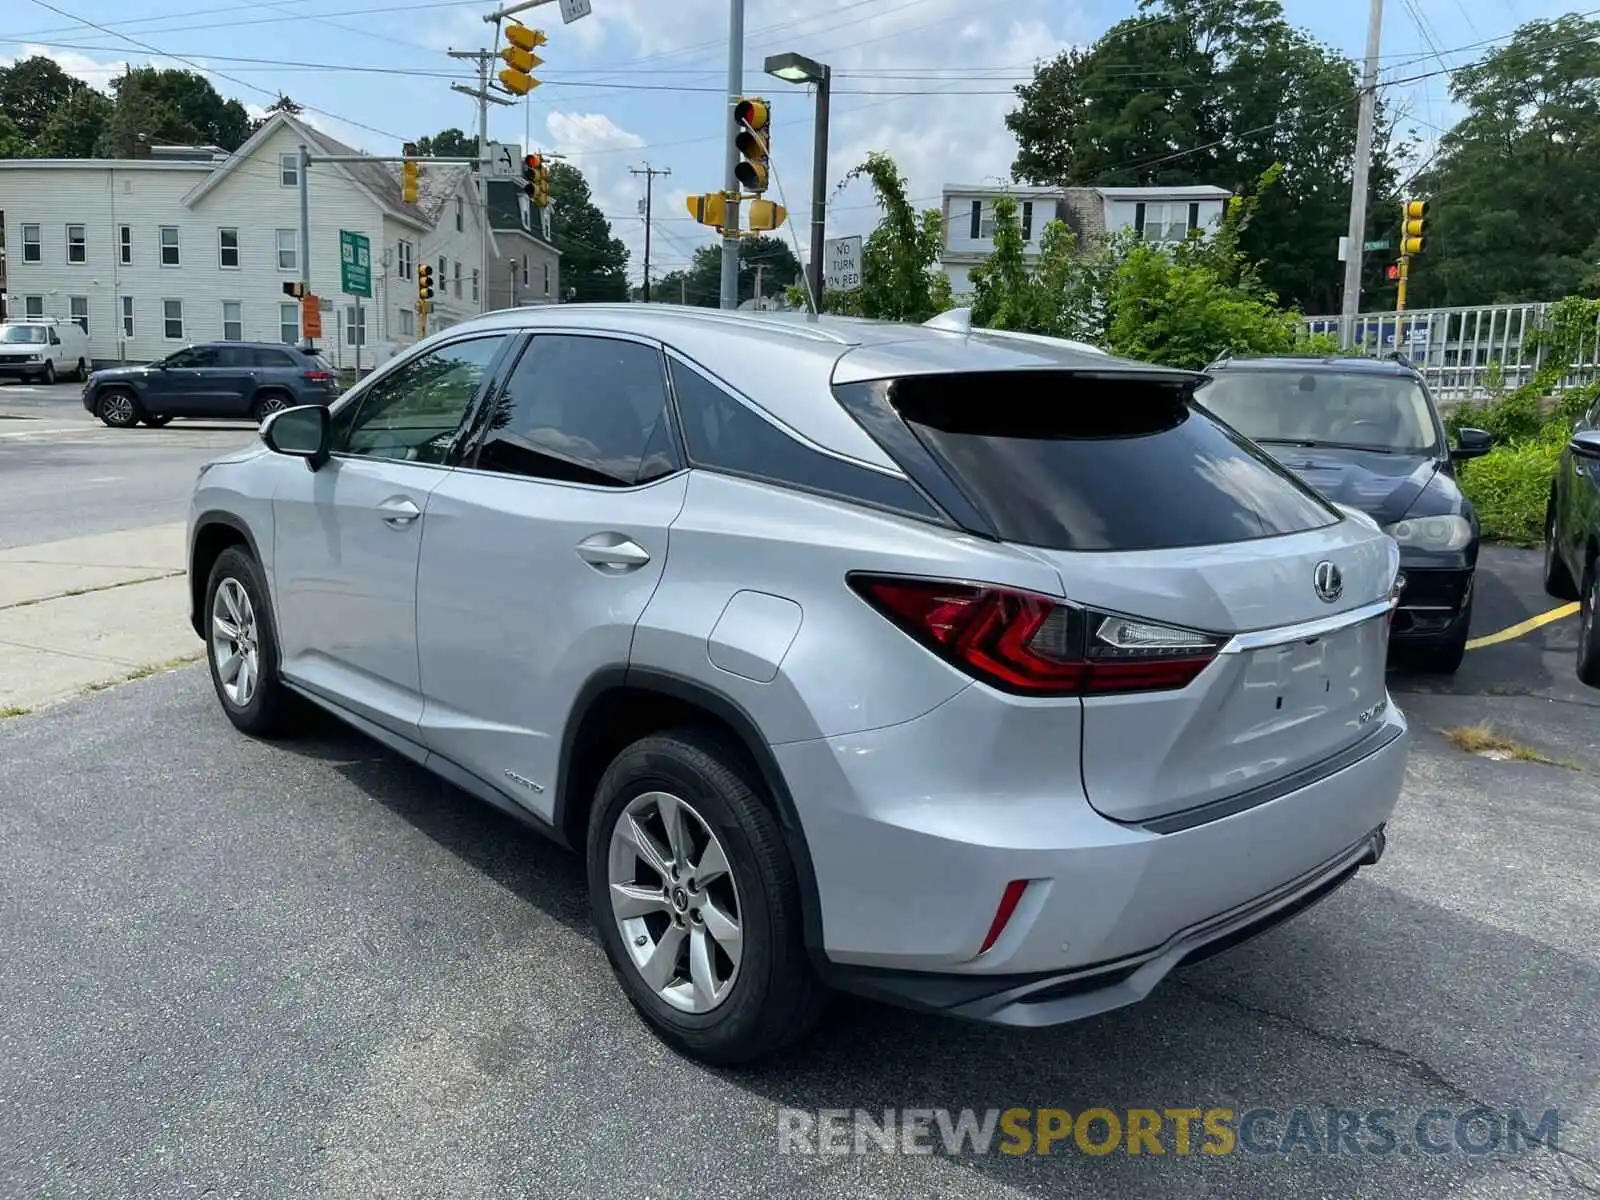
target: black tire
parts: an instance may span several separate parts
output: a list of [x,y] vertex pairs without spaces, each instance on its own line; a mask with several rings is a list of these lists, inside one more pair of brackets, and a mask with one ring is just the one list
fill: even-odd
[[143,424],[148,427],[155,428],[162,427],[170,423],[173,418],[169,416],[162,415],[158,416],[146,415],[141,418]]
[[273,389],[260,394],[256,399],[253,406],[253,413],[255,420],[259,423],[274,411],[294,406],[294,400],[287,394]]
[[[202,616],[208,666],[218,701],[231,723],[242,732],[258,738],[276,738],[298,731],[302,711],[297,698],[278,679],[279,660],[274,620],[258,563],[244,548],[235,546],[223,551],[214,564],[208,579]],[[258,664],[256,686],[242,705],[229,696],[222,678],[212,619],[217,596],[224,583],[236,583],[248,598],[255,617],[254,647]]]
[[114,387],[102,391],[96,402],[96,415],[109,427],[121,429],[131,428],[144,418],[144,412],[136,395],[130,388]]
[[1587,686],[1600,688],[1600,632],[1595,629],[1595,610],[1600,604],[1600,571],[1592,560],[1587,570],[1580,601],[1578,645],[1576,655],[1576,673],[1579,680]]
[[[804,944],[799,889],[795,866],[758,776],[735,748],[716,732],[687,728],[644,738],[622,751],[606,770],[597,790],[586,838],[591,913],[614,972],[632,1004],[655,1033],[678,1052],[708,1064],[733,1065],[768,1056],[807,1035],[820,1017],[828,995],[811,967]],[[651,791],[668,791],[690,804],[721,843],[736,882],[742,947],[740,963],[725,1000],[705,1013],[688,1013],[660,998],[632,962],[611,906],[609,864],[611,834],[631,801]]]
[[1579,599],[1580,593],[1567,566],[1561,558],[1556,544],[1556,515],[1553,497],[1547,512],[1544,548],[1544,588],[1549,595],[1555,598],[1570,601]]
[[47,361],[40,377],[42,382],[47,385],[54,385],[57,379],[55,366],[53,361]]
[[1469,635],[1471,616],[1471,601],[1461,614],[1454,629],[1444,638],[1408,648],[1404,656],[1406,665],[1417,671],[1428,674],[1453,675],[1458,671],[1464,659]]

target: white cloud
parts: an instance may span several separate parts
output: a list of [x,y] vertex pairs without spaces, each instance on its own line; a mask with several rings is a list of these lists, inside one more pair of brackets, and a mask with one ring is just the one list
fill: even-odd
[[0,57],[0,65],[11,66],[18,61],[37,56],[51,59],[68,74],[109,95],[111,80],[126,71],[130,64],[125,60],[100,61],[82,53],[52,49],[48,46],[26,45],[14,56]]

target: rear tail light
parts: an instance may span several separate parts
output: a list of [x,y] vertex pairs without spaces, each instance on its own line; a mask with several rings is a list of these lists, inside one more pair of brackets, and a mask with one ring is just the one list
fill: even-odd
[[319,370],[305,372],[304,378],[307,382],[324,384],[332,382],[334,378],[333,373]]
[[1002,690],[1027,695],[1089,695],[1180,689],[1188,685],[1215,657],[1223,640],[1212,635],[1074,606],[1040,594],[992,586],[901,577],[850,575],[849,582],[854,590],[900,628],[954,666]]

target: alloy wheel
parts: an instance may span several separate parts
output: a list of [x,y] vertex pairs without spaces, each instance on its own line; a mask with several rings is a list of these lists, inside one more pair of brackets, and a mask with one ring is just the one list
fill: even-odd
[[279,396],[273,395],[263,399],[260,404],[260,416],[263,420],[272,414],[287,408],[288,404]]
[[727,1000],[737,978],[743,953],[742,914],[737,883],[724,848],[705,819],[681,797],[653,790],[634,798],[617,818],[612,830],[608,851],[609,890],[613,917],[630,960],[642,979],[663,1002],[685,1013],[708,1013]]
[[240,708],[247,707],[256,693],[260,677],[260,655],[257,618],[249,595],[239,580],[229,577],[221,581],[213,598],[211,651],[219,682],[229,701]]
[[127,426],[133,424],[135,419],[133,401],[125,392],[115,391],[106,395],[101,402],[103,416],[109,423],[120,426]]

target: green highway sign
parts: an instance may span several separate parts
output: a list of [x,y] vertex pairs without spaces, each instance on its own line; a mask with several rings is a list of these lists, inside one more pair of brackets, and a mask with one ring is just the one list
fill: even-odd
[[365,235],[341,229],[339,236],[340,242],[340,257],[341,291],[347,294],[372,298],[370,239]]
[[1390,244],[1387,238],[1382,238],[1363,242],[1363,251],[1379,251],[1389,249]]

